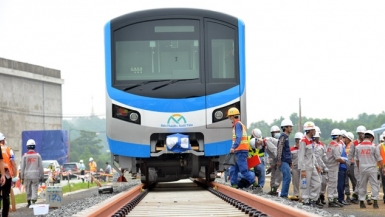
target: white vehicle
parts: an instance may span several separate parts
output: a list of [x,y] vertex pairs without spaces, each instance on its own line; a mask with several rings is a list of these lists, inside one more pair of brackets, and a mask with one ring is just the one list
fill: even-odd
[[45,182],[48,178],[51,171],[52,172],[48,167],[51,163],[54,165],[55,169],[56,176],[55,174],[56,182],[59,183],[60,183],[60,178],[61,168],[57,160],[43,160],[42,163],[43,163],[44,173],[44,180]]

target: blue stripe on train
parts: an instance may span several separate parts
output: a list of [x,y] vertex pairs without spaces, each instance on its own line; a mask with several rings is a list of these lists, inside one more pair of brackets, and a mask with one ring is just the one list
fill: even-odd
[[[166,112],[187,112],[200,110],[219,106],[239,97],[239,90],[242,96],[245,86],[245,63],[244,30],[244,25],[240,19],[238,23],[239,49],[240,53],[239,57],[240,69],[240,85],[218,93],[207,96],[205,101],[205,97],[201,97],[185,99],[162,99],[139,96],[128,93],[112,88],[112,84],[111,71],[112,67],[111,60],[111,27],[109,21],[105,26],[105,60],[106,82],[107,93],[111,99],[112,99],[126,105],[131,105],[137,108],[151,111]],[[170,105],[166,107],[163,105]]]
[[150,145],[130,143],[113,140],[107,137],[108,142],[110,149],[111,153],[117,154],[121,156],[134,157],[140,157],[149,158],[150,156]]
[[[150,156],[150,145],[144,144],[139,144],[124,142],[113,140],[107,137],[108,142],[111,153],[118,154],[121,156],[134,157],[138,157],[149,158]],[[231,140],[225,140],[227,141],[222,141],[213,143],[205,144],[204,147],[205,152],[205,156],[216,156],[228,154],[230,150],[232,142]]]

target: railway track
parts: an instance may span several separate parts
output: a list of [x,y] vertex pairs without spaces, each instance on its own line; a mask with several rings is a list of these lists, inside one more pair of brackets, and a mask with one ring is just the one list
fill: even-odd
[[111,216],[115,217],[128,216],[261,216],[285,216],[289,217],[318,216],[313,214],[273,201],[239,190],[214,182],[206,184],[205,180],[181,180],[181,181],[169,183],[159,183],[154,186],[149,186],[139,185],[132,188],[128,191],[112,197],[100,204],[78,213],[74,216],[78,217],[83,216],[97,217],[102,216]]

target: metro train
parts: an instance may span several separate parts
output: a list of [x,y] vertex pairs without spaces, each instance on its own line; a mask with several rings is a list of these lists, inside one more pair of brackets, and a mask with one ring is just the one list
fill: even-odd
[[[105,26],[106,118],[107,139],[113,160],[121,167],[134,173],[140,169],[142,183],[157,181],[165,182],[188,178],[204,178],[208,180],[215,180],[214,169],[223,169],[220,162],[229,151],[232,143],[231,124],[227,117],[228,108],[237,107],[241,114],[241,120],[246,126],[245,47],[245,26],[242,20],[223,13],[199,9],[176,8],[146,10],[130,13],[112,19]],[[176,133],[187,136],[190,149],[182,152],[170,151],[166,145],[167,137]]]

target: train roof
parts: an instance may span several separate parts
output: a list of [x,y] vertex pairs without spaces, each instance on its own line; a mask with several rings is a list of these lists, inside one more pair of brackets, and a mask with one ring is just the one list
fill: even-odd
[[111,20],[111,25],[113,29],[116,29],[127,25],[128,24],[145,21],[146,20],[155,19],[159,18],[160,19],[167,17],[168,18],[200,18],[200,17],[209,18],[222,21],[237,26],[238,24],[238,18],[224,13],[209,10],[188,8],[165,8],[161,9],[155,9],[145,10],[129,13],[115,18]]

